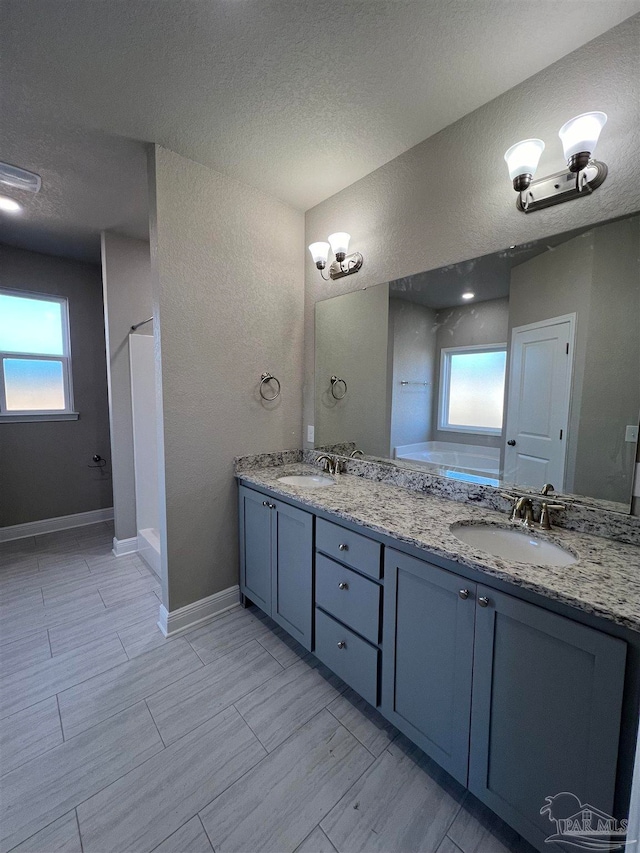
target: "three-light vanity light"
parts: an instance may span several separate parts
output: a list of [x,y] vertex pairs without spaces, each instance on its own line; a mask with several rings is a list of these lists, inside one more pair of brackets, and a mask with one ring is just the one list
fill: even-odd
[[[313,260],[323,279],[328,280],[334,280],[356,272],[362,267],[363,257],[361,253],[357,252],[348,255],[350,236],[347,232],[337,232],[329,235],[328,242],[316,242],[309,245],[309,250],[312,256]],[[334,260],[329,267],[329,279],[322,272],[326,267],[330,250],[334,255]]]
[[533,179],[546,144],[540,139],[529,139],[523,140],[510,147],[504,155],[514,189],[518,193],[517,208],[526,213],[577,198],[587,196],[604,182],[608,172],[607,165],[592,158],[602,129],[607,120],[606,113],[596,111],[579,115],[566,122],[560,129],[559,134],[567,163],[567,169],[544,178]]

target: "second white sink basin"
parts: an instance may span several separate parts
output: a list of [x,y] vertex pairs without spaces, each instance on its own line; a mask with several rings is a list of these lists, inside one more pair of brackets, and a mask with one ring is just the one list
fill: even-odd
[[461,541],[488,554],[505,559],[540,566],[570,566],[579,559],[573,554],[547,540],[537,537],[533,531],[508,529],[485,524],[476,524],[454,523],[450,528],[453,534]]
[[335,481],[331,478],[320,475],[291,475],[278,478],[278,481],[286,484],[301,487],[320,487],[334,485]]

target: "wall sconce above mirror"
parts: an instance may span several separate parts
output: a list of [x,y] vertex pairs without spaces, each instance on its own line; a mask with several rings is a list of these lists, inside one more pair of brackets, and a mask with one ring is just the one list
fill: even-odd
[[[312,256],[313,260],[323,279],[327,280],[334,280],[356,272],[362,267],[363,257],[361,253],[357,252],[347,255],[351,236],[346,232],[336,232],[328,236],[328,242],[316,242],[309,245],[309,250]],[[329,251],[333,252],[335,259],[329,266],[329,279],[323,273],[328,259]]]
[[517,206],[520,211],[526,213],[588,195],[600,186],[606,178],[608,170],[606,164],[592,159],[602,129],[607,120],[606,113],[596,111],[582,114],[571,119],[562,126],[559,132],[568,169],[546,177],[533,180],[541,156],[545,148],[545,142],[535,138],[523,140],[511,146],[504,155],[514,189],[518,193]]

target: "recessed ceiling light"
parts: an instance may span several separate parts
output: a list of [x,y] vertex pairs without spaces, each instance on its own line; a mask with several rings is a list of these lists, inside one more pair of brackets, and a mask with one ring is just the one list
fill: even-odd
[[466,300],[469,300],[474,298],[476,293],[469,291],[462,293],[462,298]]
[[21,190],[35,193],[39,192],[41,185],[41,178],[37,174],[13,165],[2,162],[0,162],[0,183],[13,188]]
[[11,213],[19,213],[22,209],[20,204],[14,200],[6,196],[0,195],[0,210]]

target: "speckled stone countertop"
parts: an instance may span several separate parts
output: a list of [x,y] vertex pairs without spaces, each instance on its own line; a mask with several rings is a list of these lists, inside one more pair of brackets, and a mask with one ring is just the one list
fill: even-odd
[[449,528],[455,522],[487,523],[509,528],[507,516],[489,509],[447,500],[347,474],[337,476],[335,485],[316,488],[296,487],[278,482],[281,476],[319,472],[318,468],[300,462],[241,471],[236,476],[248,485],[267,488],[285,498],[292,498],[312,509],[323,510],[345,520],[455,562],[461,565],[534,592],[640,632],[640,548],[591,535],[558,529],[548,532],[535,530],[535,535],[560,545],[578,557],[578,562],[568,567],[534,566],[491,556],[460,541]]

